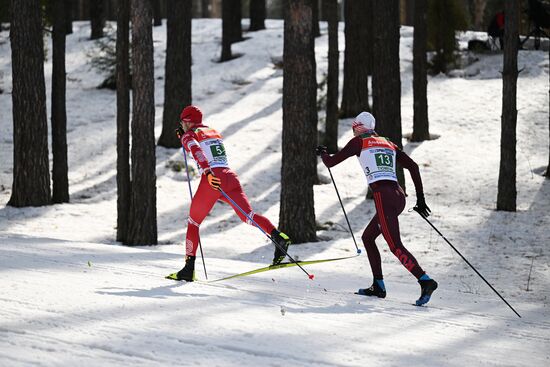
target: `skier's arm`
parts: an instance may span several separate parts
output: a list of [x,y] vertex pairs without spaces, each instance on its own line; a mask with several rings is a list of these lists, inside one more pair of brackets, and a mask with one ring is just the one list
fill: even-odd
[[181,138],[181,142],[184,149],[192,155],[194,159],[201,168],[206,172],[210,171],[210,167],[208,161],[205,156],[199,144],[195,138],[195,133],[191,130],[187,131]]
[[325,165],[330,168],[340,163],[346,159],[354,155],[358,156],[361,152],[362,146],[362,141],[360,137],[355,137],[349,141],[343,149],[332,156],[325,152],[321,153],[321,157]]
[[407,169],[410,174],[414,184],[416,193],[423,193],[423,186],[418,165],[406,153],[399,149],[397,149],[397,161],[402,167]]
[[417,200],[416,206],[414,208],[420,215],[424,217],[428,217],[431,212],[430,208],[426,205],[423,191],[423,187],[419,169],[418,165],[405,153],[401,150],[397,148],[397,161],[401,166],[405,168],[409,171],[413,181],[415,188]]

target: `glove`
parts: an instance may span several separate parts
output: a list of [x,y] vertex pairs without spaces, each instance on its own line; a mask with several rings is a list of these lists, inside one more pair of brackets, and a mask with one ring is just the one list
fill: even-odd
[[182,127],[180,126],[178,126],[175,130],[176,135],[181,141],[181,138],[185,133]]
[[182,127],[180,126],[178,126],[175,130],[176,135],[181,141],[181,138],[184,134],[185,133]]
[[413,208],[413,210],[419,213],[423,218],[427,218],[430,214],[431,212],[430,208],[426,205],[424,195],[423,193],[417,193],[417,200],[416,204]]
[[213,189],[215,190],[219,190],[221,185],[221,180],[215,176],[214,175],[211,171],[207,171],[206,174],[206,175],[208,182]]
[[327,153],[327,147],[322,145],[318,145],[320,146],[317,146],[316,150],[316,154],[317,156],[321,156],[323,153]]

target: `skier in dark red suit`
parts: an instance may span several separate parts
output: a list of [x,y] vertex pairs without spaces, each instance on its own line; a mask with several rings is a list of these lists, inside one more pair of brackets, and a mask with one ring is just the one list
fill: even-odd
[[367,226],[362,236],[363,241],[370,263],[374,279],[371,287],[359,290],[356,294],[385,298],[386,294],[382,271],[380,254],[375,243],[375,239],[382,234],[393,253],[408,271],[416,277],[421,287],[421,295],[415,304],[422,305],[428,302],[433,292],[437,287],[437,283],[428,276],[420,266],[415,258],[402,244],[399,231],[398,216],[405,208],[405,194],[397,181],[396,168],[396,162],[400,162],[401,166],[409,170],[415,186],[417,199],[415,210],[425,217],[429,216],[430,210],[425,202],[422,183],[418,166],[411,158],[394,144],[386,138],[378,136],[374,130],[375,126],[375,119],[369,112],[363,112],[356,117],[352,125],[354,136],[341,151],[331,156],[327,152],[325,146],[319,146],[316,153],[321,156],[324,164],[328,167],[332,167],[352,156],[357,156],[366,176],[369,185],[373,192],[376,209],[376,214]]
[[[180,126],[176,129],[176,133],[180,139],[184,149],[193,156],[198,165],[201,175],[200,183],[192,200],[190,208],[186,238],[186,251],[185,266],[176,275],[175,279],[179,280],[194,281],[194,265],[199,239],[199,227],[218,199],[230,204],[243,222],[253,225],[219,190],[220,188],[267,233],[286,251],[291,241],[287,235],[278,231],[272,223],[265,217],[254,212],[240,184],[237,174],[229,168],[228,162],[221,134],[214,129],[203,124],[201,110],[197,107],[192,105],[184,108],[180,116]],[[273,265],[279,264],[284,258],[286,254],[276,245],[274,256]]]

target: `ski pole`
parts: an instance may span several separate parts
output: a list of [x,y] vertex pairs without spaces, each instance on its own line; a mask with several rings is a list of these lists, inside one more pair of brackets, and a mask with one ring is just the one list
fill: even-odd
[[[447,239],[427,218],[421,215],[422,218],[441,236],[451,247],[454,251],[458,253],[463,260],[468,264],[485,283],[494,291],[511,310],[520,318],[521,318],[520,314],[506,301],[503,297],[478,271],[452,244]],[[413,210],[418,211],[417,209],[413,208]]]
[[239,211],[265,235],[274,243],[276,247],[280,250],[307,275],[310,279],[314,279],[314,274],[310,274],[293,258],[289,255],[287,251],[283,248],[269,235],[257,224],[257,222],[252,219],[238,204],[225,193],[223,189],[222,190],[220,186],[219,190],[225,198],[229,200],[235,207],[239,209]]
[[[186,167],[187,179],[190,195],[191,200],[193,199],[193,195],[191,185],[187,159],[186,152],[184,148],[182,146],[182,148],[184,155],[185,165]],[[205,278],[208,279],[203,252],[200,237],[199,240],[199,248],[203,264],[204,271],[205,275]]]
[[334,179],[330,169],[331,168],[327,167],[333,184],[335,189],[342,209],[350,232],[356,248],[357,252],[357,254],[361,254],[361,250],[359,249],[353,233],[352,229],[345,210]]

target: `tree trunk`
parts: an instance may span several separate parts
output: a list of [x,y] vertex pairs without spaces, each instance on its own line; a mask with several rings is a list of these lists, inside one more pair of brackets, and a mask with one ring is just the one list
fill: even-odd
[[338,38],[338,4],[337,0],[323,0],[323,13],[326,14],[328,23],[328,42],[329,46],[328,53],[327,97],[326,116],[326,125],[324,146],[326,145],[330,153],[335,153],[338,149],[338,125],[339,121],[338,116],[339,78],[339,61]]
[[66,25],[65,30],[65,34],[72,34],[73,32],[72,22],[74,17],[73,12],[74,5],[73,4],[73,0],[66,0],[64,1],[65,7],[65,19]]
[[129,152],[129,132],[130,98],[129,51],[129,36],[130,0],[118,0],[117,21],[116,54],[117,61],[116,65],[117,107],[117,231],[116,240],[122,242],[126,242],[128,225],[128,220],[130,203],[130,175]]
[[210,0],[201,0],[201,14],[202,18],[210,18],[210,11],[209,6]]
[[266,0],[250,0],[250,24],[249,31],[256,31],[265,29],[266,9]]
[[91,40],[98,39],[104,36],[103,30],[105,26],[104,1],[103,0],[90,1],[90,9],[91,31]]
[[168,5],[170,10],[167,14],[167,39],[166,54],[165,77],[165,95],[162,132],[157,145],[169,148],[180,148],[181,144],[173,130],[178,126],[179,116],[182,108],[190,104],[192,99],[191,82],[191,0],[168,0]]
[[[153,26],[161,26],[162,24],[161,8],[160,4],[160,0],[152,0],[153,12],[153,18],[154,18],[153,22]],[[172,8],[168,7],[169,11],[166,13],[170,13],[171,9]],[[191,5],[188,10],[191,11]]]
[[39,0],[29,0],[25,1],[11,1],[11,21],[10,34],[12,62],[12,79],[13,87],[12,94],[13,116],[13,141],[14,163],[12,192],[8,205],[18,207],[49,205],[51,200],[48,148],[48,137],[46,99],[44,75],[44,57],[42,33],[42,14]]
[[312,0],[295,0],[286,2],[286,7],[284,29],[284,45],[283,58],[284,62],[283,99],[283,122],[280,220],[280,228],[292,238],[294,243],[312,242],[316,240],[316,231],[313,194],[313,185],[317,177],[315,147],[317,142],[316,79],[316,70],[312,24]]
[[473,21],[474,25],[474,29],[478,31],[484,31],[483,23],[484,19],[485,9],[487,4],[487,0],[474,0],[474,17]]
[[225,7],[225,13],[228,21],[227,28],[229,39],[231,43],[239,42],[243,40],[242,31],[242,25],[241,23],[242,19],[241,0],[222,0],[222,18],[224,13],[223,7]]
[[374,17],[372,10],[372,0],[357,1],[349,0],[344,2],[345,28],[344,76],[343,81],[343,90],[340,114],[340,117],[354,117],[362,111],[370,111],[368,86],[369,62],[372,52],[371,43],[369,43],[369,25]]
[[517,71],[518,43],[518,38],[519,34],[518,27],[519,20],[518,19],[519,5],[518,0],[510,0],[505,2],[505,21],[504,44],[503,67],[503,86],[501,127],[501,155],[498,184],[497,205],[497,210],[512,211],[516,211],[516,136],[517,114],[516,102],[518,69]]
[[[550,97],[549,99],[549,161],[546,171],[545,176],[550,179]],[[550,96],[550,72],[549,74],[549,98]],[[550,59],[550,47],[549,49],[549,61]]]
[[132,0],[131,16],[132,32],[132,81],[133,87],[132,110],[132,141],[131,156],[132,168],[131,175],[132,179],[131,186],[129,218],[127,241],[127,245],[152,245],[157,244],[156,198],[155,149],[154,124],[155,120],[153,45],[152,32],[152,9],[150,0]]
[[222,51],[220,61],[221,62],[227,61],[233,59],[231,48],[232,41],[231,36],[231,27],[232,5],[232,0],[222,0]]
[[414,19],[413,57],[413,128],[411,141],[418,142],[430,139],[429,128],[427,93],[427,0],[415,0]]
[[312,3],[312,16],[313,34],[315,38],[321,36],[319,25],[319,5],[318,0],[313,0]]
[[[376,131],[381,135],[387,137],[400,148],[402,148],[401,103],[401,89],[399,55],[399,0],[374,0],[374,42],[373,78],[372,85],[374,115],[376,119]],[[405,188],[403,170],[399,165],[397,171],[399,183]]]
[[54,0],[53,7],[53,23],[52,46],[53,50],[52,61],[52,92],[51,101],[52,147],[53,163],[52,170],[53,192],[52,199],[53,203],[58,203],[69,202],[68,166],[67,159],[67,138],[66,133],[67,127],[66,104],[66,82],[65,59],[65,48],[66,40],[65,31],[66,27],[65,0]]

